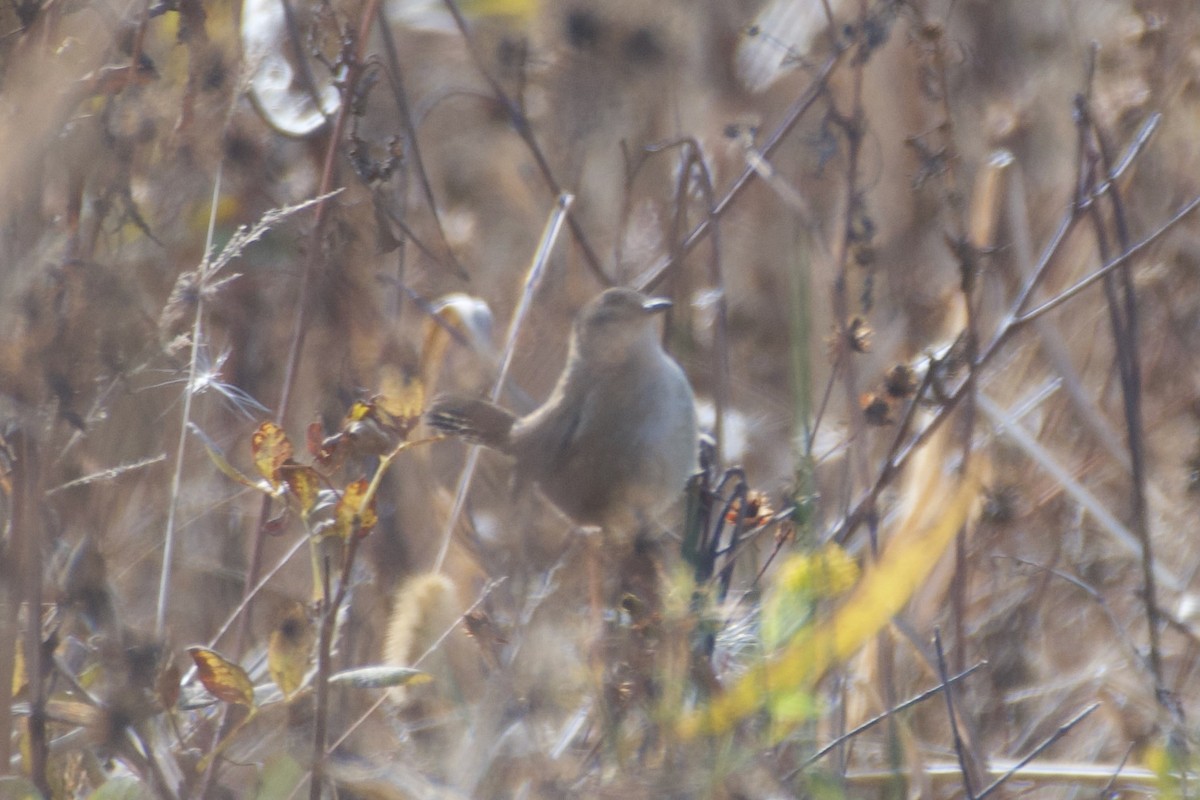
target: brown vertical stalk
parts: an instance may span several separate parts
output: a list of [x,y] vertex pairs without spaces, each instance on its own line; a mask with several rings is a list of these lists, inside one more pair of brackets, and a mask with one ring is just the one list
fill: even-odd
[[[25,606],[25,626],[22,647],[28,683],[28,701],[30,709],[26,733],[26,767],[33,782],[44,796],[51,797],[47,771],[48,743],[46,733],[45,694],[41,654],[42,569],[39,503],[40,469],[36,442],[32,440],[27,431],[21,430],[10,439],[15,455],[13,490],[13,523],[10,555],[16,574],[10,576],[10,597],[13,618],[21,604]],[[7,689],[11,690],[11,672]]]
[[954,701],[941,638],[939,630],[935,629],[934,641],[938,674],[941,681],[942,692],[947,708],[947,715],[952,734],[955,751],[962,775],[963,791],[968,800],[975,800],[976,796],[972,787],[981,785],[986,774],[977,755],[969,746],[969,739],[963,735],[959,728],[960,723]]
[[332,673],[332,648],[338,613],[346,599],[360,539],[357,524],[347,544],[342,568],[334,597],[330,600],[327,569],[325,582],[326,592],[321,603],[317,674],[314,679],[315,701],[315,714],[312,769],[310,781],[310,800],[320,800],[322,787],[325,779],[325,764],[329,706],[329,679]]
[[[1159,610],[1153,564],[1154,558],[1145,494],[1145,447],[1141,403],[1142,390],[1136,297],[1130,264],[1126,263],[1104,279],[1120,374],[1131,469],[1131,501],[1134,531],[1141,541],[1144,597],[1149,639],[1149,662],[1155,684],[1156,698],[1170,710],[1175,711],[1175,705],[1168,703],[1161,662]],[[1084,114],[1094,136],[1105,192],[1112,208],[1113,226],[1118,246],[1123,254],[1129,251],[1130,239],[1125,212],[1113,175],[1114,166],[1111,151],[1102,132],[1088,114]],[[1107,262],[1111,256],[1098,203],[1092,203],[1092,217],[1095,225],[1097,246],[1102,260]]]
[[18,616],[23,590],[20,565],[24,541],[26,506],[23,494],[20,490],[24,481],[16,481],[13,494],[13,515],[11,533],[7,542],[0,540],[0,607],[0,775],[8,775],[10,766],[13,718],[12,711],[12,686],[19,633]]
[[[849,418],[849,436],[852,441],[861,441],[865,425],[863,413],[858,403],[857,378],[849,345],[850,308],[847,293],[847,281],[852,232],[856,226],[854,217],[860,213],[863,202],[859,181],[861,148],[866,131],[867,122],[863,102],[863,83],[871,46],[864,33],[869,11],[868,0],[861,0],[857,30],[858,40],[853,46],[851,111],[848,117],[834,110],[836,121],[841,125],[847,144],[847,159],[845,180],[846,200],[842,234],[837,245],[836,270],[832,301],[838,337],[830,379],[831,383],[841,374]],[[853,463],[845,502],[849,504],[855,480],[869,481],[865,448],[852,448],[847,455],[847,464]]]

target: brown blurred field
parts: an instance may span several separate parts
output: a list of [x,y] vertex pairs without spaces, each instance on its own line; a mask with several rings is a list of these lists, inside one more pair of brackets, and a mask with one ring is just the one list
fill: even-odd
[[[0,797],[676,798],[975,797],[1025,755],[1034,759],[990,791],[1007,797],[1194,796],[1200,698],[1200,217],[1189,213],[1200,190],[1200,11],[1191,0],[1123,2],[753,0],[501,0],[445,5],[317,0],[266,2],[16,0],[0,8],[0,710]],[[547,395],[563,363],[573,312],[606,285],[635,285],[674,300],[664,337],[693,383],[714,446],[688,516],[681,507],[644,551],[576,529],[537,497],[510,498],[505,460],[483,452],[460,514],[450,521],[467,448],[455,441],[429,442],[418,412],[437,391],[491,392],[515,309],[531,289],[501,402],[524,413]],[[872,591],[897,601],[866,623],[854,647],[790,687],[746,682],[789,664]],[[863,571],[849,596],[789,584],[805,557],[837,542]],[[327,505],[302,512],[296,465],[256,467],[252,441],[265,420],[278,422]],[[383,664],[418,667],[433,680],[392,689],[329,683],[336,672]],[[325,527],[352,480],[374,478],[376,525],[360,540],[362,514]],[[190,673],[197,644],[245,668],[207,687]],[[535,286],[528,273],[561,191],[572,203]],[[980,663],[952,686],[850,737],[856,727]],[[340,430],[334,464],[314,452]],[[221,471],[217,451],[257,489]],[[685,543],[720,536],[706,557]],[[927,545],[948,519],[951,545]]]

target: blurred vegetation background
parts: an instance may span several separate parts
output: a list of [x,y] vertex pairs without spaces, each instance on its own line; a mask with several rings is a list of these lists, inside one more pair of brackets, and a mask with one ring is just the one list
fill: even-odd
[[[758,0],[387,0],[14,0],[0,8],[0,505],[0,770],[4,796],[345,797],[976,797],[1023,755],[1037,758],[996,790],[1062,798],[1097,792],[1188,796],[1196,742],[1200,477],[1200,223],[1189,215],[1200,187],[1200,14],[1191,0],[1120,2]],[[664,336],[694,385],[713,447],[687,513],[675,514],[622,597],[604,596],[630,564],[532,498],[511,502],[504,459],[483,454],[461,515],[452,513],[466,448],[425,439],[418,411],[438,391],[490,392],[519,298],[533,288],[502,402],[523,413],[547,395],[561,367],[574,311],[606,285],[634,285],[675,300]],[[431,682],[394,670],[368,688],[330,681],[344,669],[382,664],[423,669]],[[531,285],[529,267],[563,193],[571,195],[569,217]],[[984,661],[953,687],[844,740],[846,732]],[[332,505],[363,490],[374,498],[372,531],[364,508]]]

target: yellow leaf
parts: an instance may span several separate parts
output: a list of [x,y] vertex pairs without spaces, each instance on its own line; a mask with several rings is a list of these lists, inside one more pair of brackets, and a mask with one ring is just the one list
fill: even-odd
[[795,634],[782,651],[757,664],[724,693],[706,706],[682,717],[676,728],[683,738],[725,732],[741,720],[781,698],[787,708],[795,710],[794,693],[811,691],[826,670],[857,652],[867,640],[877,634],[906,603],[923,582],[972,511],[981,490],[982,459],[976,457],[969,468],[927,522],[902,526],[888,543],[875,565],[867,570],[859,584],[828,620],[806,626]]
[[402,373],[395,368],[385,368],[382,373],[380,393],[374,399],[376,407],[386,416],[380,421],[386,426],[396,431],[403,440],[419,422],[424,408],[425,396],[424,387],[419,377]]
[[360,421],[372,415],[374,411],[374,404],[361,401],[356,401],[347,412],[345,422],[347,423]]
[[17,640],[14,655],[14,663],[12,679],[12,696],[17,697],[24,688],[28,681],[25,664],[22,640]]
[[307,672],[315,636],[314,630],[303,605],[297,602],[290,606],[270,635],[268,646],[268,669],[273,680],[285,696],[290,696],[300,687]]
[[224,702],[254,707],[254,691],[253,686],[245,670],[238,665],[226,659],[215,651],[201,647],[192,647],[187,649],[197,667],[199,680],[212,695]]
[[1155,773],[1156,796],[1164,800],[1180,800],[1192,794],[1184,791],[1185,784],[1183,778],[1188,772],[1186,745],[1167,739],[1163,739],[1152,743],[1145,750],[1142,755],[1143,765]]
[[291,493],[296,499],[300,507],[302,517],[306,518],[316,503],[320,487],[320,475],[311,467],[290,462],[281,466],[279,471],[282,478]]
[[292,458],[294,450],[285,432],[275,423],[268,421],[261,424],[252,436],[251,447],[255,465],[261,475],[269,481],[273,487],[278,488],[281,484],[279,469]]
[[539,7],[536,0],[467,0],[461,4],[463,12],[469,18],[509,18],[515,22],[528,23],[535,19]]
[[369,484],[366,479],[360,479],[347,485],[335,508],[335,531],[344,539],[348,539],[352,535],[363,537],[369,534],[376,524],[375,499],[372,495],[369,505],[363,506]]

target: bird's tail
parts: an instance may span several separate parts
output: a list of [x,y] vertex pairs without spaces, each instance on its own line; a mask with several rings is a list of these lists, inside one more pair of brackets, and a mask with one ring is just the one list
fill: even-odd
[[440,432],[461,437],[469,441],[506,453],[511,449],[511,431],[517,418],[513,413],[485,399],[453,394],[436,397],[427,410],[425,416],[427,423]]

